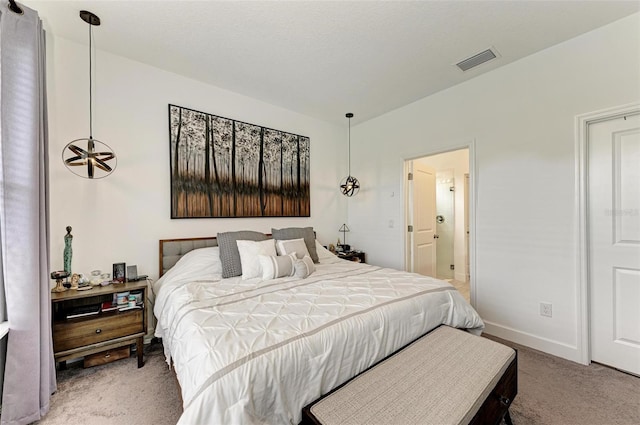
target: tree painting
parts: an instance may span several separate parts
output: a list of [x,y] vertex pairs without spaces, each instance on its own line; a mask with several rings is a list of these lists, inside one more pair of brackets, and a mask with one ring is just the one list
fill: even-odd
[[171,174],[171,218],[240,217],[310,217],[310,138],[213,115],[169,104],[169,123]]

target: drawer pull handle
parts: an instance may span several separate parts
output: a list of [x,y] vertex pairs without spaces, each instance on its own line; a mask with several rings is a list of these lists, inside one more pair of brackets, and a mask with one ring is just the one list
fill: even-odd
[[109,354],[111,353],[107,353],[105,356],[105,358],[110,358],[111,355]]
[[509,406],[511,402],[511,400],[507,397],[503,396],[499,396],[499,402],[505,406]]
[[98,334],[99,334],[103,331],[100,329],[96,329],[95,333]]

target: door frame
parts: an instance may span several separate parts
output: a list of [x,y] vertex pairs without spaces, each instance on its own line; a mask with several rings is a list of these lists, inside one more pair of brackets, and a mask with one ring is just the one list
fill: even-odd
[[640,114],[640,103],[633,103],[605,109],[576,116],[575,120],[576,156],[575,160],[576,174],[576,212],[577,216],[576,243],[577,248],[576,269],[577,283],[576,287],[577,315],[577,346],[580,363],[587,365],[591,363],[590,311],[589,280],[589,261],[588,248],[589,244],[588,217],[588,136],[589,126],[596,123],[622,117],[626,115]]
[[469,283],[470,287],[470,303],[473,307],[477,307],[477,291],[476,282],[478,278],[476,264],[476,194],[477,188],[476,183],[477,169],[476,164],[475,139],[448,147],[437,149],[429,150],[403,157],[402,172],[403,191],[402,193],[403,199],[404,215],[403,238],[404,238],[403,251],[405,270],[408,270],[407,266],[410,240],[408,233],[410,200],[409,182],[407,177],[409,170],[409,161],[411,161],[430,156],[464,149],[468,149],[469,173],[469,201],[467,206],[469,215],[469,269],[470,279]]

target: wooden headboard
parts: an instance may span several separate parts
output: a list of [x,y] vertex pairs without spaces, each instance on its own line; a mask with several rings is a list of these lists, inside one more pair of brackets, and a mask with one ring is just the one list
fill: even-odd
[[158,277],[160,277],[169,269],[174,266],[181,257],[192,250],[200,248],[218,246],[216,237],[201,237],[197,238],[193,238],[171,239],[159,240],[159,273]]

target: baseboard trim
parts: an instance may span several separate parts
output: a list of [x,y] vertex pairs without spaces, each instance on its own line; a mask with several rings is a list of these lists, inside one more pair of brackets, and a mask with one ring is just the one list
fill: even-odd
[[484,333],[525,346],[559,357],[578,363],[583,364],[581,353],[577,346],[574,346],[521,331],[491,322],[485,321],[485,328]]

